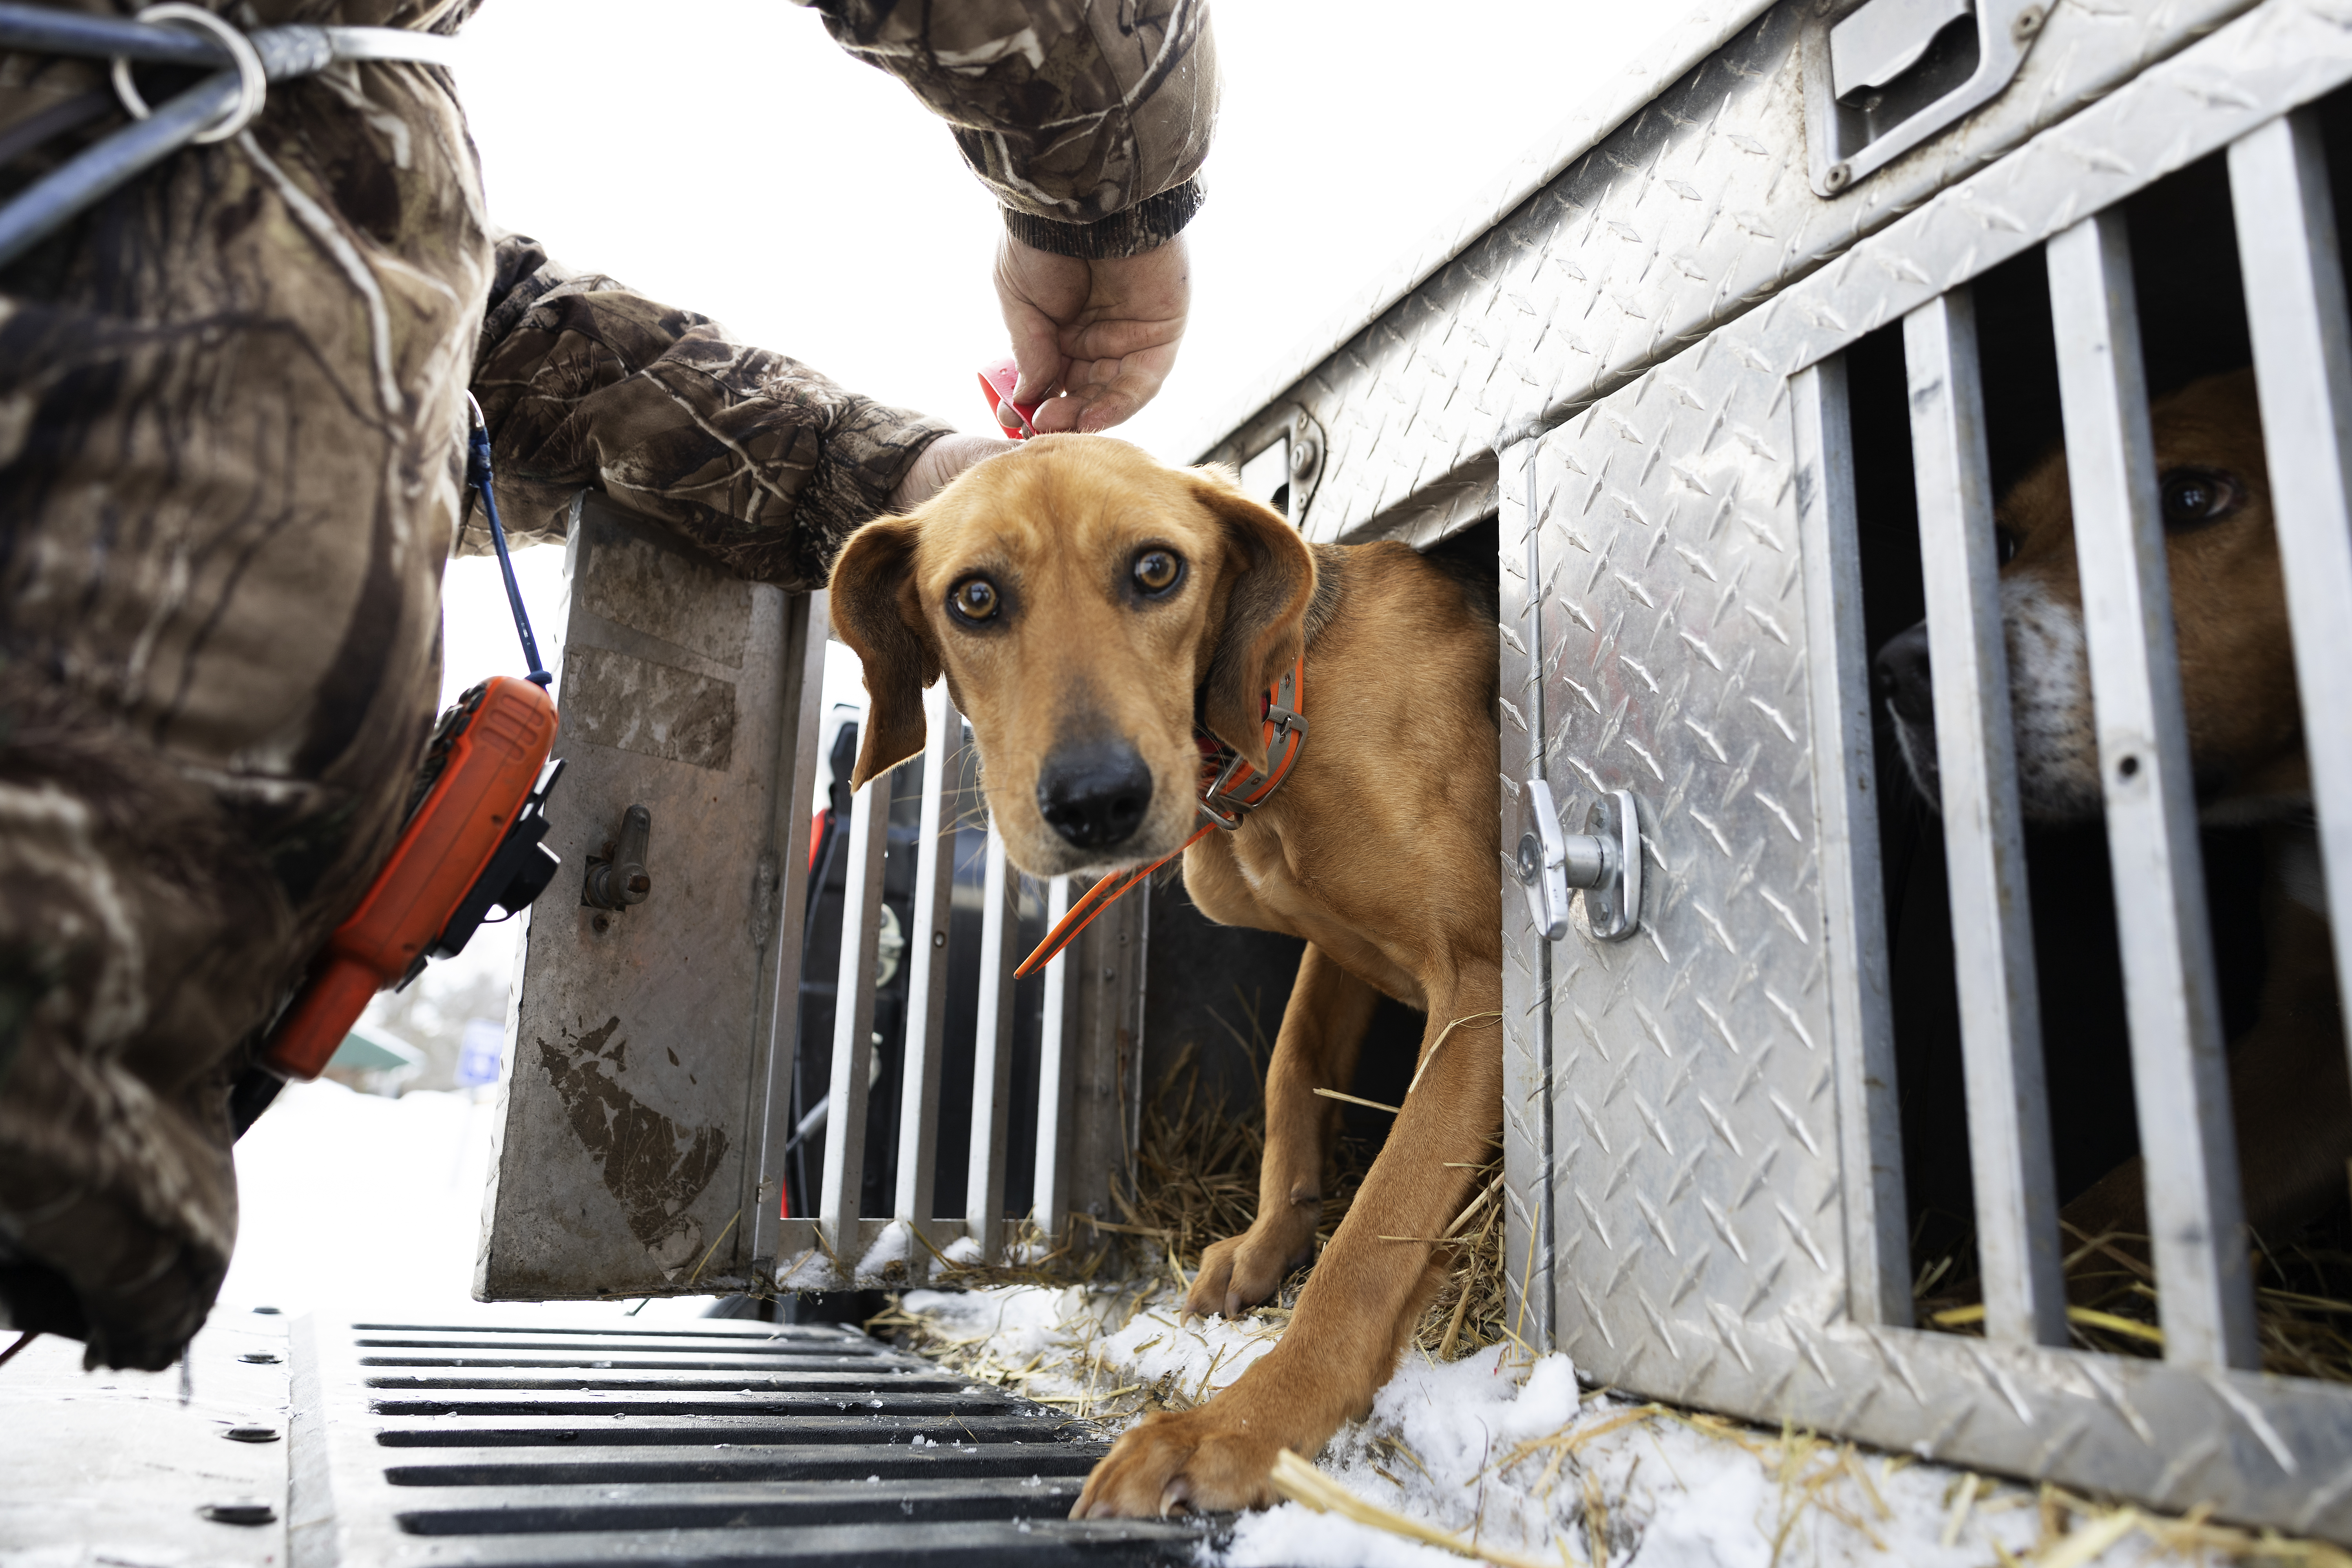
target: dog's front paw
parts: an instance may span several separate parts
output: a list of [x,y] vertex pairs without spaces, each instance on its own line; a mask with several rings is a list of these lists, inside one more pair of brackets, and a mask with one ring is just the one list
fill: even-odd
[[1277,1215],[1262,1215],[1244,1235],[1213,1243],[1204,1250],[1202,1265],[1187,1295],[1184,1310],[1192,1316],[1208,1317],[1221,1312],[1233,1318],[1273,1298],[1291,1271],[1313,1260],[1316,1210],[1297,1205]]
[[1267,1506],[1277,1500],[1268,1475],[1284,1443],[1273,1432],[1252,1433],[1247,1416],[1226,1416],[1220,1408],[1223,1402],[1182,1414],[1157,1414],[1126,1432],[1093,1470],[1071,1514],[1071,1518],[1162,1518],[1181,1511],[1215,1512]]

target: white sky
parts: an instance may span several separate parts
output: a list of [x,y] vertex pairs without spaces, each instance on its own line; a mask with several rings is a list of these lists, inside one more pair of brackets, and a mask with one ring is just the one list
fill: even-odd
[[[716,317],[744,340],[806,361],[853,389],[982,430],[990,427],[973,373],[1006,347],[986,271],[1000,222],[941,126],[892,79],[839,52],[814,15],[784,0],[490,0],[466,29],[461,83],[496,223],[536,237],[570,267],[608,273],[654,299]],[[1213,14],[1223,89],[1206,206],[1190,228],[1196,293],[1188,341],[1161,399],[1118,433],[1180,463],[1199,454],[1172,447],[1228,402],[1234,384],[1287,355],[1345,299],[1691,7],[1690,0],[1436,5],[1386,0],[1222,0]],[[486,560],[454,567],[448,589],[450,690],[519,664],[494,574]],[[542,618],[554,614],[561,567],[557,551],[525,552],[526,593]]]

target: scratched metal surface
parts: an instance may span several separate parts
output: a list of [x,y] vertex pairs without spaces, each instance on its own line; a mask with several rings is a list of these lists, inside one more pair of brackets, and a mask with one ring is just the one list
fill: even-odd
[[[555,752],[568,763],[549,812],[562,870],[533,909],[512,998],[502,1132],[487,1203],[476,1289],[481,1300],[543,1300],[743,1288],[750,1227],[738,1222],[758,1137],[750,1123],[762,988],[769,984],[785,889],[776,795],[791,771],[780,763],[795,605],[779,589],[738,579],[602,504],[589,504],[572,528],[555,694],[562,717]],[[650,808],[649,898],[596,928],[598,911],[580,902],[586,859],[615,836],[630,804]]]
[[[1850,1317],[1835,1066],[1826,991],[1830,946],[1860,940],[1824,916],[1807,663],[1814,652],[1801,553],[1790,377],[1923,302],[2288,110],[2352,80],[2352,13],[2331,0],[2268,0],[1578,415],[1538,445],[1545,767],[1568,825],[1578,826],[1595,789],[1630,787],[1642,800],[1651,888],[1638,940],[1602,947],[1574,931],[1551,952],[1557,1341],[1590,1376],[1653,1396],[1838,1433],[1972,1467],[2042,1475],[2179,1509],[2213,1501],[2224,1516],[2352,1541],[2352,1388],[1860,1324]],[[1505,551],[1506,607],[1528,593]]]
[[[1512,209],[1295,381],[1234,418],[1203,457],[1237,463],[1264,446],[1291,406],[1304,406],[1328,433],[1329,452],[1301,527],[1317,541],[1401,536],[1423,544],[1495,512],[1496,448],[1518,433],[1556,422],[1688,344],[2045,127],[2060,121],[2244,9],[2247,0],[2068,0],[2053,7],[2018,78],[1998,99],[1834,199],[1816,197],[1807,181],[1799,35],[1814,0],[1791,0],[1760,16]],[[1398,258],[1397,278],[1419,278],[1442,236]]]

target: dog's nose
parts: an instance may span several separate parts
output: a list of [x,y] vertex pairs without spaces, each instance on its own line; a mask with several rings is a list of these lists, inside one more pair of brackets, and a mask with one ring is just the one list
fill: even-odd
[[1909,722],[1924,726],[1932,722],[1933,709],[1929,642],[1927,624],[1923,621],[1886,642],[1874,659],[1874,678],[1882,696],[1887,700],[1897,716]]
[[1153,779],[1148,764],[1133,746],[1122,739],[1066,745],[1048,755],[1041,770],[1035,795],[1045,821],[1064,839],[1081,849],[1110,848],[1130,838],[1142,819],[1153,795]]

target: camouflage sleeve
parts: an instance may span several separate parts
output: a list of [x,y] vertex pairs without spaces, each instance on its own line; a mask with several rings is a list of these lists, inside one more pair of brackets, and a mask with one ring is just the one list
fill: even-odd
[[[823,587],[832,558],[855,527],[889,508],[891,493],[924,447],[951,426],[855,395],[790,357],[739,344],[708,317],[650,301],[606,276],[568,272],[527,237],[501,237],[471,382],[491,432],[501,518],[518,542],[562,538],[572,496],[583,487],[598,487],[635,510],[667,524],[745,576],[797,590]],[[460,554],[490,548],[478,509],[459,540]]]
[[798,0],[820,12],[831,35],[845,50],[898,79],[950,127],[963,156],[1003,206],[1008,231],[1039,249],[1091,259],[1131,256],[1154,247],[1183,228],[1202,203],[1198,173],[1210,144],[1219,90],[1206,0],[941,0],[917,5],[888,0]]

